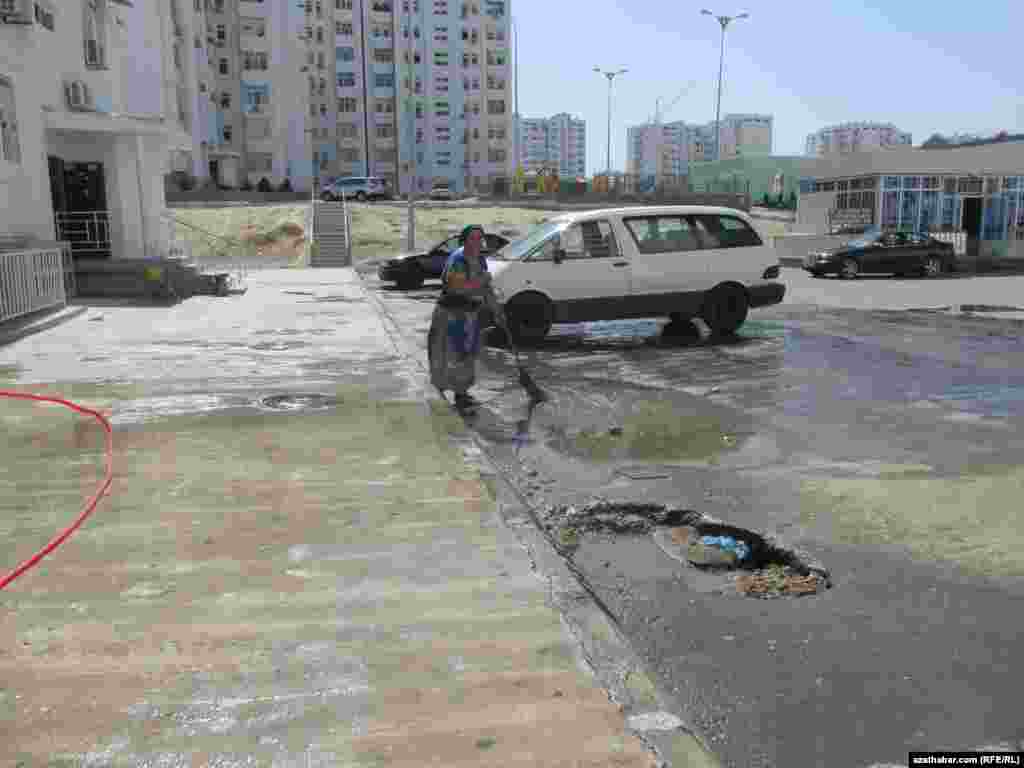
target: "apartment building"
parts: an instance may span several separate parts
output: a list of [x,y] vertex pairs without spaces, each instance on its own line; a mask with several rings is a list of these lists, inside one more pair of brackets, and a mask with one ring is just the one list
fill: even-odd
[[394,55],[399,64],[399,92],[395,106],[399,130],[400,190],[407,193],[414,180],[418,191],[427,191],[433,182],[446,181],[457,193],[488,189],[498,178],[510,178],[514,167],[511,100],[510,12],[508,0],[403,0],[395,12],[395,27],[399,34]]
[[808,156],[820,157],[901,146],[909,146],[913,143],[911,134],[900,130],[892,123],[862,122],[851,122],[823,128],[807,137],[805,151]]
[[[716,160],[714,122],[699,125],[676,121],[669,123],[649,123],[627,128],[627,172],[643,176],[686,175],[690,164]],[[722,118],[719,131],[719,150],[717,155],[724,159],[748,156],[768,156],[771,152],[773,137],[773,119],[771,115],[749,114],[728,114]]]
[[519,153],[518,161],[524,171],[534,171],[555,169],[561,177],[586,176],[586,122],[565,113],[560,113],[549,118],[523,118],[518,121],[518,139],[516,143]]
[[192,152],[193,91],[187,76],[171,70],[174,60],[186,65],[183,46],[170,45],[175,23],[169,5],[107,0],[0,0],[0,231],[45,241],[70,240],[76,259],[160,256],[164,237],[161,219],[165,206],[162,175],[170,169],[171,145],[177,153]]

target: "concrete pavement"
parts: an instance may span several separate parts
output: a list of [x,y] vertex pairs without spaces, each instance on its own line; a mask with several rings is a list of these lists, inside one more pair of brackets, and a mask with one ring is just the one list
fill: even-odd
[[[660,757],[677,766],[712,766],[715,762],[664,708],[664,700],[599,611],[590,606],[509,496],[499,515],[500,476],[466,461],[472,449],[461,421],[447,408],[423,401],[424,373],[408,363],[352,270],[281,270],[253,274],[247,295],[228,298],[198,297],[172,307],[103,307],[0,349],[0,387],[60,394],[108,410],[116,427],[115,483],[91,520],[59,550],[0,595],[0,757],[7,764],[287,766],[653,766]],[[0,559],[8,568],[27,557],[73,516],[100,478],[100,430],[61,409],[3,400],[0,408],[8,455],[0,479]]]

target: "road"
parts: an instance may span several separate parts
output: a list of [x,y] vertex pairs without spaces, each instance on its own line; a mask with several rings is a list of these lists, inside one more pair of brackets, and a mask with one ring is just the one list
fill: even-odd
[[[783,271],[791,293],[784,305],[754,312],[736,340],[708,344],[655,321],[558,326],[548,340],[525,353],[529,368],[552,400],[528,415],[508,350],[486,349],[477,394],[483,405],[471,424],[492,458],[539,509],[594,498],[659,501],[694,509],[735,525],[769,534],[826,565],[834,586],[823,594],[795,599],[756,600],[739,594],[730,580],[682,564],[649,535],[584,534],[573,556],[576,567],[617,618],[634,647],[725,765],[858,768],[875,763],[903,764],[910,749],[967,749],[1024,737],[1018,706],[1023,665],[1016,651],[1024,624],[1024,525],[1016,512],[1024,485],[1024,354],[1017,322],[966,317],[942,311],[905,311],[970,303],[1011,304],[1022,288],[1020,278],[965,278],[942,280],[812,280],[796,269]],[[390,314],[422,349],[436,288],[404,293],[377,285]],[[525,444],[512,436],[525,419],[529,430]]]

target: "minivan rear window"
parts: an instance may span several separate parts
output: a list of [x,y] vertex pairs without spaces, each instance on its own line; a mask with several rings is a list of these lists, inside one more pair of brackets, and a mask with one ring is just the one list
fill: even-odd
[[645,254],[663,253],[698,250],[700,246],[691,224],[687,217],[667,215],[662,216],[632,217],[624,219],[624,223],[632,235],[639,251]]
[[744,221],[734,216],[711,214],[701,214],[693,216],[700,232],[703,247],[716,249],[721,248],[748,247],[762,245],[762,241],[757,232]]

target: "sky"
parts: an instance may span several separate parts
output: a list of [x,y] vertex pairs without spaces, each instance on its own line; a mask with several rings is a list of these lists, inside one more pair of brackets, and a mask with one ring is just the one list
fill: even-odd
[[751,14],[727,27],[721,112],[756,112],[774,115],[774,154],[803,154],[806,136],[826,125],[859,120],[890,122],[911,133],[916,146],[934,133],[1024,131],[1023,4],[1020,0],[984,0],[976,5],[918,0],[820,0],[814,4],[803,0],[743,0],[737,5],[720,5],[720,0],[692,3],[682,0],[569,0],[509,0],[519,32],[519,110],[523,117],[545,117],[567,111],[587,122],[587,173],[605,169],[608,82],[592,68],[630,70],[615,80],[612,97],[612,169],[624,170],[627,126],[645,122],[653,115],[658,97],[665,106],[693,81],[694,85],[662,119],[702,123],[714,121],[721,31],[717,20],[699,13],[705,7],[719,15]]

